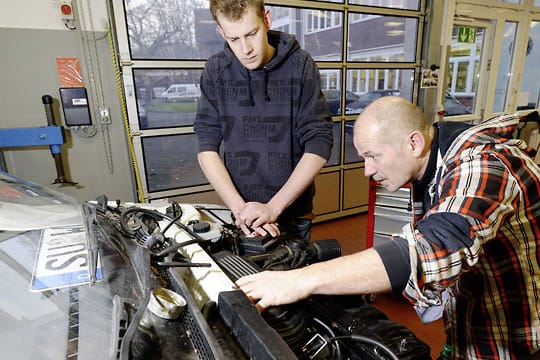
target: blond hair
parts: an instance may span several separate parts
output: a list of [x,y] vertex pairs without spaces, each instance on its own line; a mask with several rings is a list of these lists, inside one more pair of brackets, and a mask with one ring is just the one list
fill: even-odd
[[227,19],[233,21],[239,21],[243,16],[249,8],[253,8],[258,16],[262,19],[264,16],[264,0],[210,0],[210,10],[215,21],[219,24],[218,16],[222,16]]

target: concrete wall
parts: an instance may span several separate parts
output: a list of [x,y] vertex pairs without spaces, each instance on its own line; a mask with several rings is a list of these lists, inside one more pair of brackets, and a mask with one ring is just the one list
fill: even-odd
[[[0,112],[0,128],[38,127],[47,125],[45,113],[41,98],[46,93],[54,98],[53,108],[59,125],[64,125],[59,93],[60,81],[56,65],[56,58],[78,58],[81,64],[83,85],[87,87],[92,119],[97,131],[95,135],[90,137],[79,131],[65,129],[66,144],[61,149],[67,179],[77,182],[79,186],[51,186],[82,201],[91,200],[103,193],[111,199],[135,201],[136,194],[117,86],[106,32],[107,16],[105,0],[87,0],[74,2],[76,30],[68,30],[60,19],[59,0],[24,0],[12,1],[0,0]],[[50,185],[56,178],[55,164],[48,147],[7,149],[4,153],[5,166],[8,172],[28,180],[44,185]],[[95,108],[101,97],[106,108],[110,110],[110,124],[104,128]],[[83,46],[85,39],[93,39],[91,50],[96,54],[93,61],[88,59],[88,51]],[[83,10],[81,19],[79,6]]]

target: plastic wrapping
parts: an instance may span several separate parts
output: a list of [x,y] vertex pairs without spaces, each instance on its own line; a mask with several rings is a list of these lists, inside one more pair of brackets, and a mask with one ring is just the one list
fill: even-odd
[[81,223],[79,203],[74,199],[64,194],[37,184],[26,181],[4,172],[0,172],[0,230],[13,231],[23,231],[39,229],[55,226],[68,225]]
[[79,59],[75,58],[56,58],[57,69],[59,77],[60,87],[83,87],[83,81],[81,72],[81,68]]

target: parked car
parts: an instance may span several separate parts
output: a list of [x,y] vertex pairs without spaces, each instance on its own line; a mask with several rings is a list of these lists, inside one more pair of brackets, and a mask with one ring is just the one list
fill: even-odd
[[346,114],[358,114],[362,112],[364,108],[368,106],[372,102],[379,98],[386,96],[399,96],[401,91],[394,89],[379,89],[364,93],[363,95],[359,96],[357,100],[346,104]]
[[[332,89],[330,90],[323,90],[323,93],[326,99],[327,104],[331,114],[334,115],[341,115],[341,90]],[[351,91],[346,91],[346,98],[345,100],[346,104],[357,101],[360,97]]]
[[[288,270],[341,255],[341,246],[335,239],[317,240],[301,245],[295,237],[284,234],[273,239],[274,247],[252,246],[255,240],[241,236],[242,230],[234,228],[231,211],[219,205],[203,205],[172,202],[146,204],[112,201],[102,194],[93,201],[80,202],[58,191],[41,186],[0,171],[0,200],[2,207],[0,214],[0,261],[2,296],[0,303],[0,345],[3,359],[76,359],[80,360],[107,359],[127,360],[144,359],[303,359],[308,347],[311,353],[333,354],[338,352],[347,359],[359,354],[373,359],[379,358],[381,346],[394,358],[416,360],[429,358],[430,347],[403,325],[390,321],[384,313],[370,304],[371,300],[360,295],[313,297],[282,310],[278,308],[267,317],[259,314],[244,292],[234,289],[234,281],[239,275],[257,272],[264,265],[267,270]],[[313,345],[313,339],[323,339],[333,326],[337,336],[362,338],[342,347],[322,341]],[[285,254],[272,263],[266,260],[276,258],[276,249],[286,249]],[[351,329],[350,324],[363,324]],[[301,319],[289,326],[291,320]]]
[[176,102],[197,102],[201,96],[201,92],[198,84],[172,84],[162,93],[161,97],[167,101]]
[[445,111],[444,116],[450,116],[470,114],[471,112],[469,108],[461,102],[447,90],[445,92],[445,98],[444,109]]

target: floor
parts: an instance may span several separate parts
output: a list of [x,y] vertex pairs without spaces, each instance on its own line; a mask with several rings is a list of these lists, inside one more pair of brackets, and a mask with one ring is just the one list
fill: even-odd
[[[400,295],[384,295],[376,295],[373,305],[380,309],[392,320],[405,326],[414,332],[416,336],[430,346],[432,358],[436,359],[445,341],[444,328],[441,320],[428,324],[422,324],[411,305]],[[334,239],[338,240],[342,248],[342,254],[349,254],[366,248],[367,226],[368,217],[366,213],[347,217],[341,219],[318,223],[313,226],[312,235],[312,240]]]

